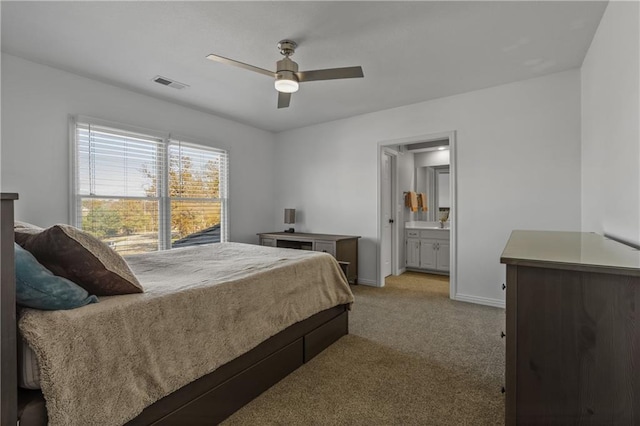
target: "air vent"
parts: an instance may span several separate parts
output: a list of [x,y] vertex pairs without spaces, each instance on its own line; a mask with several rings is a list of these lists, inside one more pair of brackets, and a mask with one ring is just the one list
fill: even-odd
[[153,77],[153,81],[159,84],[170,87],[180,90],[187,88],[189,85],[172,80],[165,77],[159,76]]

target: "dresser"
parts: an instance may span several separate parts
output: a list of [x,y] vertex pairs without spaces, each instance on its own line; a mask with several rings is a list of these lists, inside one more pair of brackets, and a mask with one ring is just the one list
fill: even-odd
[[507,425],[526,424],[544,425],[550,424],[621,425],[640,424],[640,251],[593,233],[529,231],[513,231],[501,257],[501,263],[506,264],[506,324],[505,417]]
[[359,236],[305,233],[272,232],[274,233],[258,233],[260,245],[276,247],[316,251],[329,253],[333,256],[340,262],[350,284],[357,284],[358,272],[358,242]]

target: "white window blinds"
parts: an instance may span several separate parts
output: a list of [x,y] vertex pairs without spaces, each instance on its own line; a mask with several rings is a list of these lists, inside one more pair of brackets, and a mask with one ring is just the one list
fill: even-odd
[[225,151],[211,148],[205,148],[171,138],[169,142],[169,171],[168,175],[170,207],[172,220],[172,232],[181,239],[198,232],[212,233],[220,235],[222,241],[226,241],[226,224],[227,156]]
[[157,137],[88,123],[76,123],[75,141],[74,206],[73,224],[86,230],[104,241],[121,253],[129,254],[181,246],[223,241],[227,240],[227,191],[228,161],[226,151],[168,138]]
[[165,145],[164,140],[132,133],[127,133],[113,129],[85,124],[77,124],[77,133],[78,181],[80,194],[90,196],[112,196],[139,197],[160,196],[159,192],[153,193],[156,177],[162,174],[164,166],[163,161]]

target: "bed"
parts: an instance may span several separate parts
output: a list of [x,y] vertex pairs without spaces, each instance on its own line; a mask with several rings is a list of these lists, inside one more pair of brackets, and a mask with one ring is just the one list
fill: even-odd
[[[13,409],[23,426],[44,424],[61,425],[88,424],[127,425],[213,424],[218,423],[348,332],[348,308],[353,298],[339,265],[330,255],[231,243],[224,243],[128,257],[127,261],[145,289],[145,293],[101,298],[99,303],[68,311],[18,310],[19,329],[39,359],[41,391],[17,391],[15,410],[4,398],[16,394],[17,387],[8,384],[15,375],[2,357],[2,424],[12,424]],[[2,335],[2,351],[13,352],[11,336]],[[12,319],[5,315],[5,296],[3,292],[2,327],[9,325]],[[9,252],[3,251],[3,274]],[[3,215],[3,233],[7,219]],[[8,284],[3,275],[2,287]]]

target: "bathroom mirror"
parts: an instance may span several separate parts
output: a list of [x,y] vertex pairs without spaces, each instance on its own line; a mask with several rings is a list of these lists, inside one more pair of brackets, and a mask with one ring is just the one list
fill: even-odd
[[419,221],[438,221],[442,214],[448,214],[450,207],[449,173],[450,157],[450,152],[448,148],[448,141],[440,141],[440,146],[430,146],[419,152],[414,152],[415,183],[414,187],[416,192],[426,194],[427,200],[428,211],[425,212],[421,210],[412,214],[412,220]]
[[436,210],[438,213],[438,221],[441,215],[448,212],[450,208],[450,183],[449,166],[438,168],[435,169],[435,194],[437,199]]
[[438,221],[444,215],[448,215],[450,208],[450,184],[449,165],[416,167],[415,171],[416,187],[416,192],[426,194],[427,198],[428,212],[418,211],[414,220],[421,221]]

